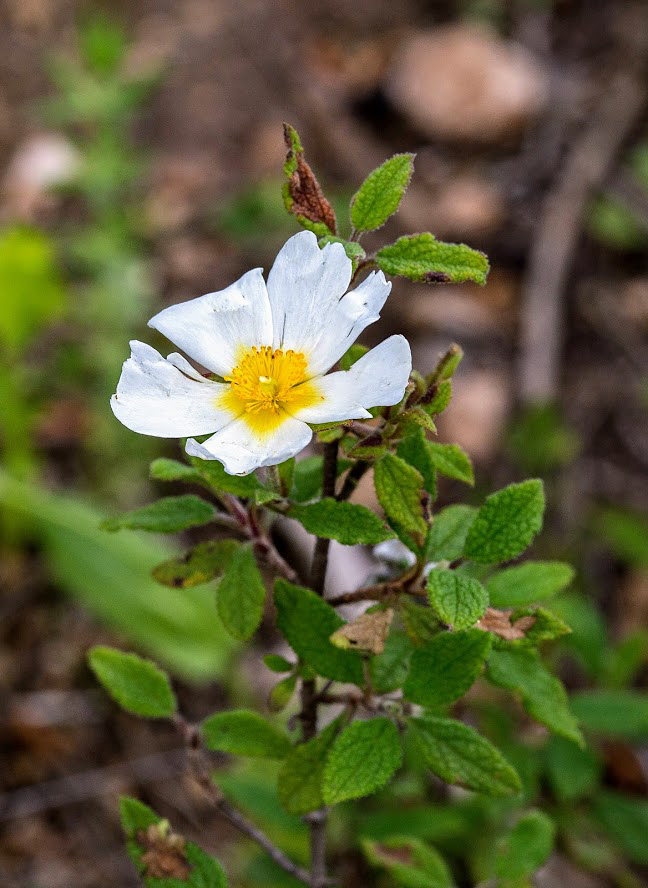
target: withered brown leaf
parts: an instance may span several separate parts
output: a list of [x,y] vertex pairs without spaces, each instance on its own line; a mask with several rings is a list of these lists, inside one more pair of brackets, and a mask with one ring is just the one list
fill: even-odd
[[287,149],[287,156],[284,168],[288,179],[284,192],[286,207],[290,212],[311,222],[325,225],[332,234],[336,234],[337,229],[335,213],[330,203],[325,197],[317,179],[309,164],[306,162],[300,141],[294,129],[287,124],[284,124],[284,137]]
[[181,880],[187,880],[191,871],[191,867],[185,856],[185,850],[186,842],[184,838],[165,829],[164,821],[160,824],[152,824],[145,830],[139,830],[136,835],[137,842],[141,847],[146,849],[142,855],[142,862],[145,867],[145,876],[152,878],[173,878]]
[[394,614],[393,608],[386,609],[363,614],[342,627],[331,636],[331,642],[339,647],[367,651],[378,655],[384,651],[385,643]]
[[476,625],[480,629],[491,632],[506,640],[518,640],[525,637],[525,632],[533,626],[536,618],[531,615],[521,617],[513,623],[511,621],[512,610],[500,610],[489,607]]

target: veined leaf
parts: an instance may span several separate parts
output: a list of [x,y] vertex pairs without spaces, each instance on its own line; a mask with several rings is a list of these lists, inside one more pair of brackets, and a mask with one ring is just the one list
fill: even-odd
[[471,526],[466,539],[464,554],[469,558],[480,563],[495,563],[511,559],[523,552],[541,528],[545,504],[542,481],[530,480],[517,484],[512,484],[488,497]]
[[141,530],[160,533],[174,533],[212,522],[216,515],[216,510],[211,504],[192,493],[178,496],[164,497],[151,504],[131,511],[121,516],[104,521],[102,526],[104,530],[115,531],[122,529]]
[[318,536],[334,539],[345,545],[366,544],[374,544],[393,538],[394,534],[389,530],[375,513],[362,505],[345,502],[339,502],[332,498],[327,498],[305,505],[293,506],[288,514],[300,522],[308,532]]
[[393,156],[369,174],[352,199],[351,206],[351,223],[357,231],[370,231],[381,227],[397,209],[410,181],[413,170],[414,155],[405,153]]
[[430,602],[435,611],[443,621],[454,629],[463,629],[474,625],[484,614],[489,602],[487,591],[478,580],[449,570],[432,570],[428,578],[427,589]]
[[309,666],[321,675],[335,680],[363,684],[362,660],[357,653],[334,646],[330,641],[330,636],[344,624],[334,609],[311,590],[278,579],[275,583],[275,604],[277,611],[277,626],[298,656]]
[[415,650],[412,655],[409,674],[404,685],[403,692],[407,700],[426,706],[435,706],[453,702],[467,692],[481,672],[492,643],[490,634],[478,629],[468,629],[455,632],[442,632]]
[[398,456],[388,453],[376,463],[374,471],[374,482],[377,496],[386,514],[405,530],[422,534],[426,532],[427,525],[424,519],[421,498],[423,479],[419,471]]
[[113,699],[129,712],[145,717],[170,717],[175,712],[176,701],[167,676],[153,663],[134,654],[123,652],[106,646],[94,646],[88,654],[89,664],[98,680]]
[[260,715],[249,710],[236,710],[217,713],[207,718],[202,725],[206,745],[210,750],[230,753],[236,755],[276,759],[283,759],[292,748],[287,736],[276,728]]
[[226,565],[218,584],[217,595],[217,608],[223,624],[233,637],[239,640],[248,640],[254,633],[262,620],[265,598],[265,587],[256,563],[255,557],[250,545],[240,545],[235,550]]
[[344,729],[337,737],[328,753],[323,775],[322,792],[325,803],[331,805],[350,799],[366,796],[381,788],[391,777],[402,763],[402,752],[398,732],[392,720],[380,717],[365,721],[356,721]]
[[378,250],[376,257],[379,266],[385,273],[396,276],[403,276],[415,281],[431,283],[457,283],[472,281],[481,285],[485,284],[489,269],[488,258],[482,253],[461,244],[450,244],[439,241],[431,234],[427,232],[401,237],[396,242]]
[[456,720],[428,716],[424,718],[409,719],[409,729],[413,733],[425,761],[432,771],[448,783],[458,784],[491,796],[505,796],[522,790],[519,777],[513,768],[490,742],[470,727]]

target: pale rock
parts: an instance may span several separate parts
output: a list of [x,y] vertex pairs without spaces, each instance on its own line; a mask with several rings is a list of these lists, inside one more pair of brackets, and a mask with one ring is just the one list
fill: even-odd
[[517,317],[518,285],[516,278],[508,272],[492,268],[484,288],[472,283],[453,285],[413,285],[412,298],[406,301],[407,323],[417,332],[433,332],[453,338],[481,335],[491,335],[510,331]]
[[620,308],[625,319],[639,326],[643,329],[648,329],[648,278],[639,277],[629,280],[621,292]]
[[499,228],[505,216],[506,209],[501,191],[495,184],[476,174],[466,173],[451,177],[441,183],[438,188],[420,187],[410,187],[403,200],[399,212],[407,227],[416,230],[432,230],[438,238],[472,238],[490,235]]
[[277,119],[260,123],[251,134],[248,152],[248,162],[251,173],[257,178],[270,177],[276,178],[285,161],[286,155],[286,147],[283,136],[283,126],[281,120]]
[[502,39],[484,29],[463,24],[455,24],[412,35],[402,46],[387,77],[386,90],[395,105],[428,136],[471,140],[489,143],[516,136],[541,112],[548,98],[548,82],[546,73],[536,58],[522,46]]
[[2,184],[2,189],[6,213],[23,218],[31,218],[50,198],[50,190],[71,181],[81,167],[81,155],[74,145],[61,134],[53,132],[43,132],[29,137],[19,145],[9,163]]
[[644,570],[633,570],[628,575],[622,585],[616,627],[619,638],[648,626],[648,572]]
[[327,86],[352,96],[366,94],[377,87],[385,73],[390,53],[389,38],[360,40],[355,42],[341,41],[328,35],[318,37],[306,48],[306,60],[314,75]]
[[493,458],[499,449],[505,424],[508,418],[511,401],[510,383],[504,373],[491,370],[473,370],[459,375],[453,382],[453,398],[447,409],[438,419],[437,423],[440,437],[445,441],[459,444],[475,461],[486,462]]

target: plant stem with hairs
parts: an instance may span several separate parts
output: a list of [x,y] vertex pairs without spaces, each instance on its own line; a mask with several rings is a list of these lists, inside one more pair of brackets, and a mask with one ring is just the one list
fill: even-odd
[[[324,809],[310,813],[307,819],[310,831],[311,866],[310,879],[311,888],[321,888],[328,883],[326,868],[326,832],[328,812]],[[303,741],[311,740],[317,733],[317,723],[318,701],[316,681],[311,678],[302,681],[300,719],[302,726]],[[330,538],[318,537],[315,544],[311,570],[310,583],[311,587],[318,595],[323,596],[324,592],[330,544]],[[338,444],[337,440],[325,445],[323,466],[322,489],[322,498],[334,497],[337,474]]]

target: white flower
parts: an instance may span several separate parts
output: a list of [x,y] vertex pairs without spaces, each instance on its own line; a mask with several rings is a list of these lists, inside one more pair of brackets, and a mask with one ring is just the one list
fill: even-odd
[[164,359],[156,350],[140,342],[131,342],[132,355],[124,364],[116,393],[110,401],[114,414],[125,426],[139,433],[162,437],[184,437],[212,433],[201,445],[190,437],[185,447],[189,455],[220,460],[229,474],[247,474],[259,467],[279,464],[303,450],[313,435],[308,423],[332,423],[370,417],[367,407],[395,405],[402,399],[411,369],[410,347],[403,336],[393,335],[358,360],[350,370],[326,374],[368,325],[376,321],[391,288],[381,272],[371,274],[354,290],[347,292],[353,270],[342,244],[332,243],[320,250],[315,235],[305,230],[289,239],[279,253],[265,283],[261,268],[251,270],[226,289],[166,308],[149,321],[149,325],[164,334],[194,360],[225,381],[220,382],[205,378],[177,352]]

